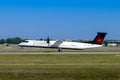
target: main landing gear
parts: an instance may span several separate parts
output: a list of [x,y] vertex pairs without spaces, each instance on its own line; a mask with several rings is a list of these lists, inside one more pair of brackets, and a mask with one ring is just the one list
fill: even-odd
[[58,48],[58,52],[62,52],[61,48]]

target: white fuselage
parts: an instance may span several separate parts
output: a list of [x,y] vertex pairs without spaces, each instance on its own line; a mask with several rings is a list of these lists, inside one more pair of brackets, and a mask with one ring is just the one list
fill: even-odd
[[35,40],[26,40],[25,42],[21,42],[21,43],[17,45],[21,46],[25,47],[23,46],[30,47],[40,47],[49,48],[47,47],[54,48],[60,48],[73,49],[84,49],[91,48],[102,47],[102,45],[87,43],[75,42],[61,41],[57,41],[53,40],[55,41],[50,41],[49,44],[45,41]]

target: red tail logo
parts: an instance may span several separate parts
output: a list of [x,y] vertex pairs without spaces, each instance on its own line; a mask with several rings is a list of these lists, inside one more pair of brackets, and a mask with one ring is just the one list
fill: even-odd
[[95,38],[92,42],[93,44],[97,44],[101,45],[107,33],[103,32],[98,32],[96,37]]
[[103,40],[103,38],[102,37],[98,37],[96,40],[97,45],[98,44],[102,44]]

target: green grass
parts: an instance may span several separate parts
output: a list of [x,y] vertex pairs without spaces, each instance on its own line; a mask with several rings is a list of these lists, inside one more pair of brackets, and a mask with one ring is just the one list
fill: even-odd
[[12,55],[0,55],[0,80],[120,80],[120,55],[116,54],[108,54],[110,55],[104,54],[66,54],[53,54],[39,55],[35,54],[25,55],[16,54]]

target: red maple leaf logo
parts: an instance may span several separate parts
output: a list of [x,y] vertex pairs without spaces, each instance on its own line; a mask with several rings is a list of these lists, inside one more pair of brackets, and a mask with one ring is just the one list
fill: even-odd
[[98,44],[102,44],[103,40],[102,36],[101,38],[100,36],[99,39],[98,37],[96,41],[97,43]]

